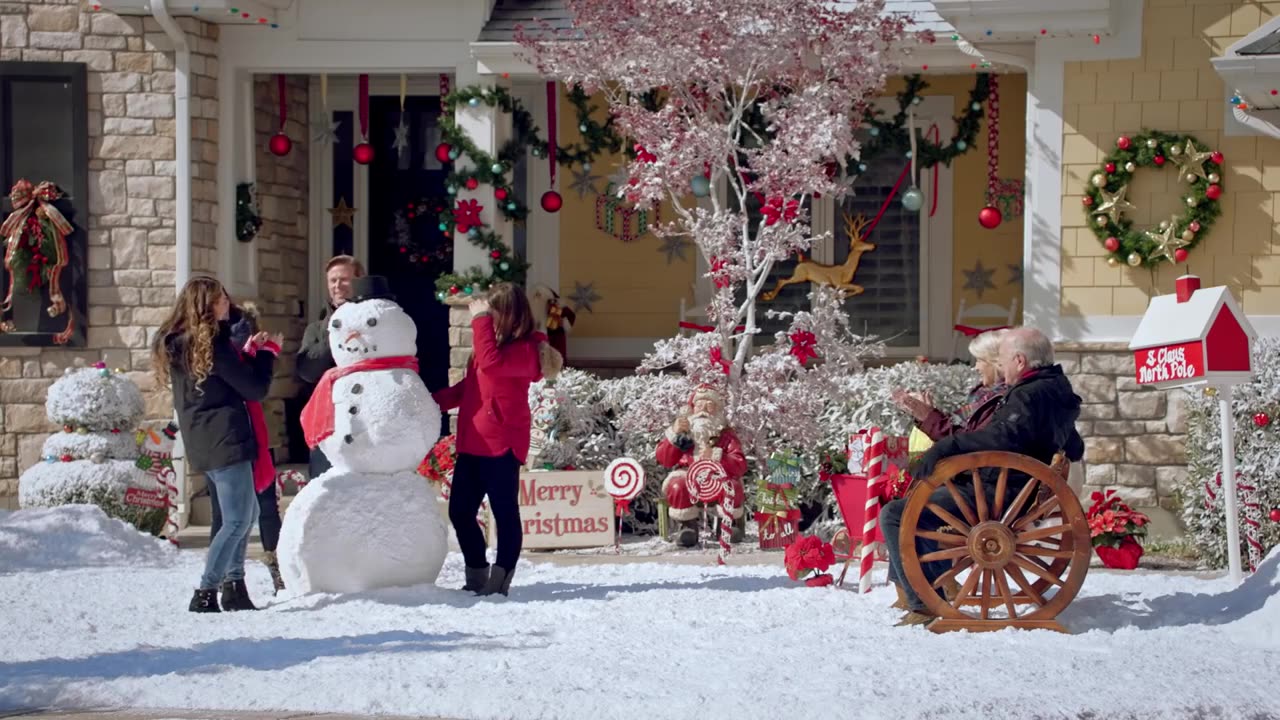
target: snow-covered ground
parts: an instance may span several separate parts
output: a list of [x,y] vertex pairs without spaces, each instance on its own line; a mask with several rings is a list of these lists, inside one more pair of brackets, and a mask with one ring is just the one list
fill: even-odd
[[[1268,718],[1280,715],[1280,550],[1240,587],[1187,575],[1093,572],[1064,620],[1074,635],[1015,631],[937,636],[919,628],[893,629],[892,592],[882,587],[865,597],[846,590],[797,587],[776,564],[724,568],[644,562],[606,564],[522,562],[510,599],[493,601],[428,586],[356,594],[270,598],[268,573],[257,563],[250,569],[250,586],[266,609],[256,613],[192,615],[185,608],[202,563],[200,553],[169,553],[111,520],[95,526],[86,516],[28,516],[25,511],[0,516],[0,709],[109,707],[316,711],[472,718],[794,717],[885,718]],[[451,554],[440,579],[444,588],[461,585],[461,559]],[[109,557],[85,551],[91,545],[112,549]]]

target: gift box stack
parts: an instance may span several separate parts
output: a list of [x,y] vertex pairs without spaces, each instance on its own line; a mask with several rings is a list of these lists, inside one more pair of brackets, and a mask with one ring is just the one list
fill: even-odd
[[758,484],[756,498],[757,509],[755,516],[758,525],[760,548],[766,550],[784,549],[796,541],[801,514],[796,505],[797,491],[795,487],[801,477],[800,460],[790,453],[775,453],[768,461],[766,478]]

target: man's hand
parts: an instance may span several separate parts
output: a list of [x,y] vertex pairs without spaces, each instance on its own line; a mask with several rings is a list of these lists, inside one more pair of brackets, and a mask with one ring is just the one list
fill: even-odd
[[690,422],[687,416],[681,415],[676,418],[672,428],[674,434],[688,434],[691,429]]
[[473,318],[481,314],[488,312],[490,308],[489,303],[484,299],[476,298],[469,303],[469,309]]

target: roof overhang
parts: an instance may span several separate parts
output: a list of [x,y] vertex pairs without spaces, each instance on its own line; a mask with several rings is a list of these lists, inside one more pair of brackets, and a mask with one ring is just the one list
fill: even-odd
[[1228,129],[1235,128],[1237,133],[1245,127],[1259,134],[1280,138],[1280,66],[1280,54],[1240,54],[1240,50],[1270,35],[1280,32],[1280,16],[1263,24],[1256,30],[1227,48],[1223,55],[1211,59],[1212,65],[1224,82],[1227,98],[1238,96],[1245,108],[1234,107],[1228,102],[1226,109],[1229,118]]
[[295,0],[98,0],[94,4],[107,11],[124,16],[152,16],[151,6],[153,1],[166,3],[169,14],[175,17],[192,17],[217,24],[283,26],[292,18],[292,10]]
[[963,37],[974,43],[1031,41],[1043,36],[1088,38],[1094,35],[1109,36],[1116,29],[1121,3],[1141,2],[1141,0],[931,0],[932,8]]

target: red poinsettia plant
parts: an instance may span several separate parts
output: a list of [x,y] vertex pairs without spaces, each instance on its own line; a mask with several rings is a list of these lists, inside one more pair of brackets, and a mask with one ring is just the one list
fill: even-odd
[[454,435],[447,435],[439,440],[430,452],[419,465],[417,472],[432,482],[443,483],[452,475],[456,456]]
[[793,580],[805,579],[805,584],[810,587],[820,587],[832,584],[833,580],[832,576],[825,572],[835,561],[834,549],[831,543],[823,541],[816,536],[808,535],[801,537],[785,549],[785,564],[789,577]]
[[1112,490],[1107,490],[1105,494],[1096,491],[1091,494],[1092,504],[1087,513],[1093,546],[1119,547],[1127,536],[1145,536],[1149,519],[1145,514],[1133,510]]

